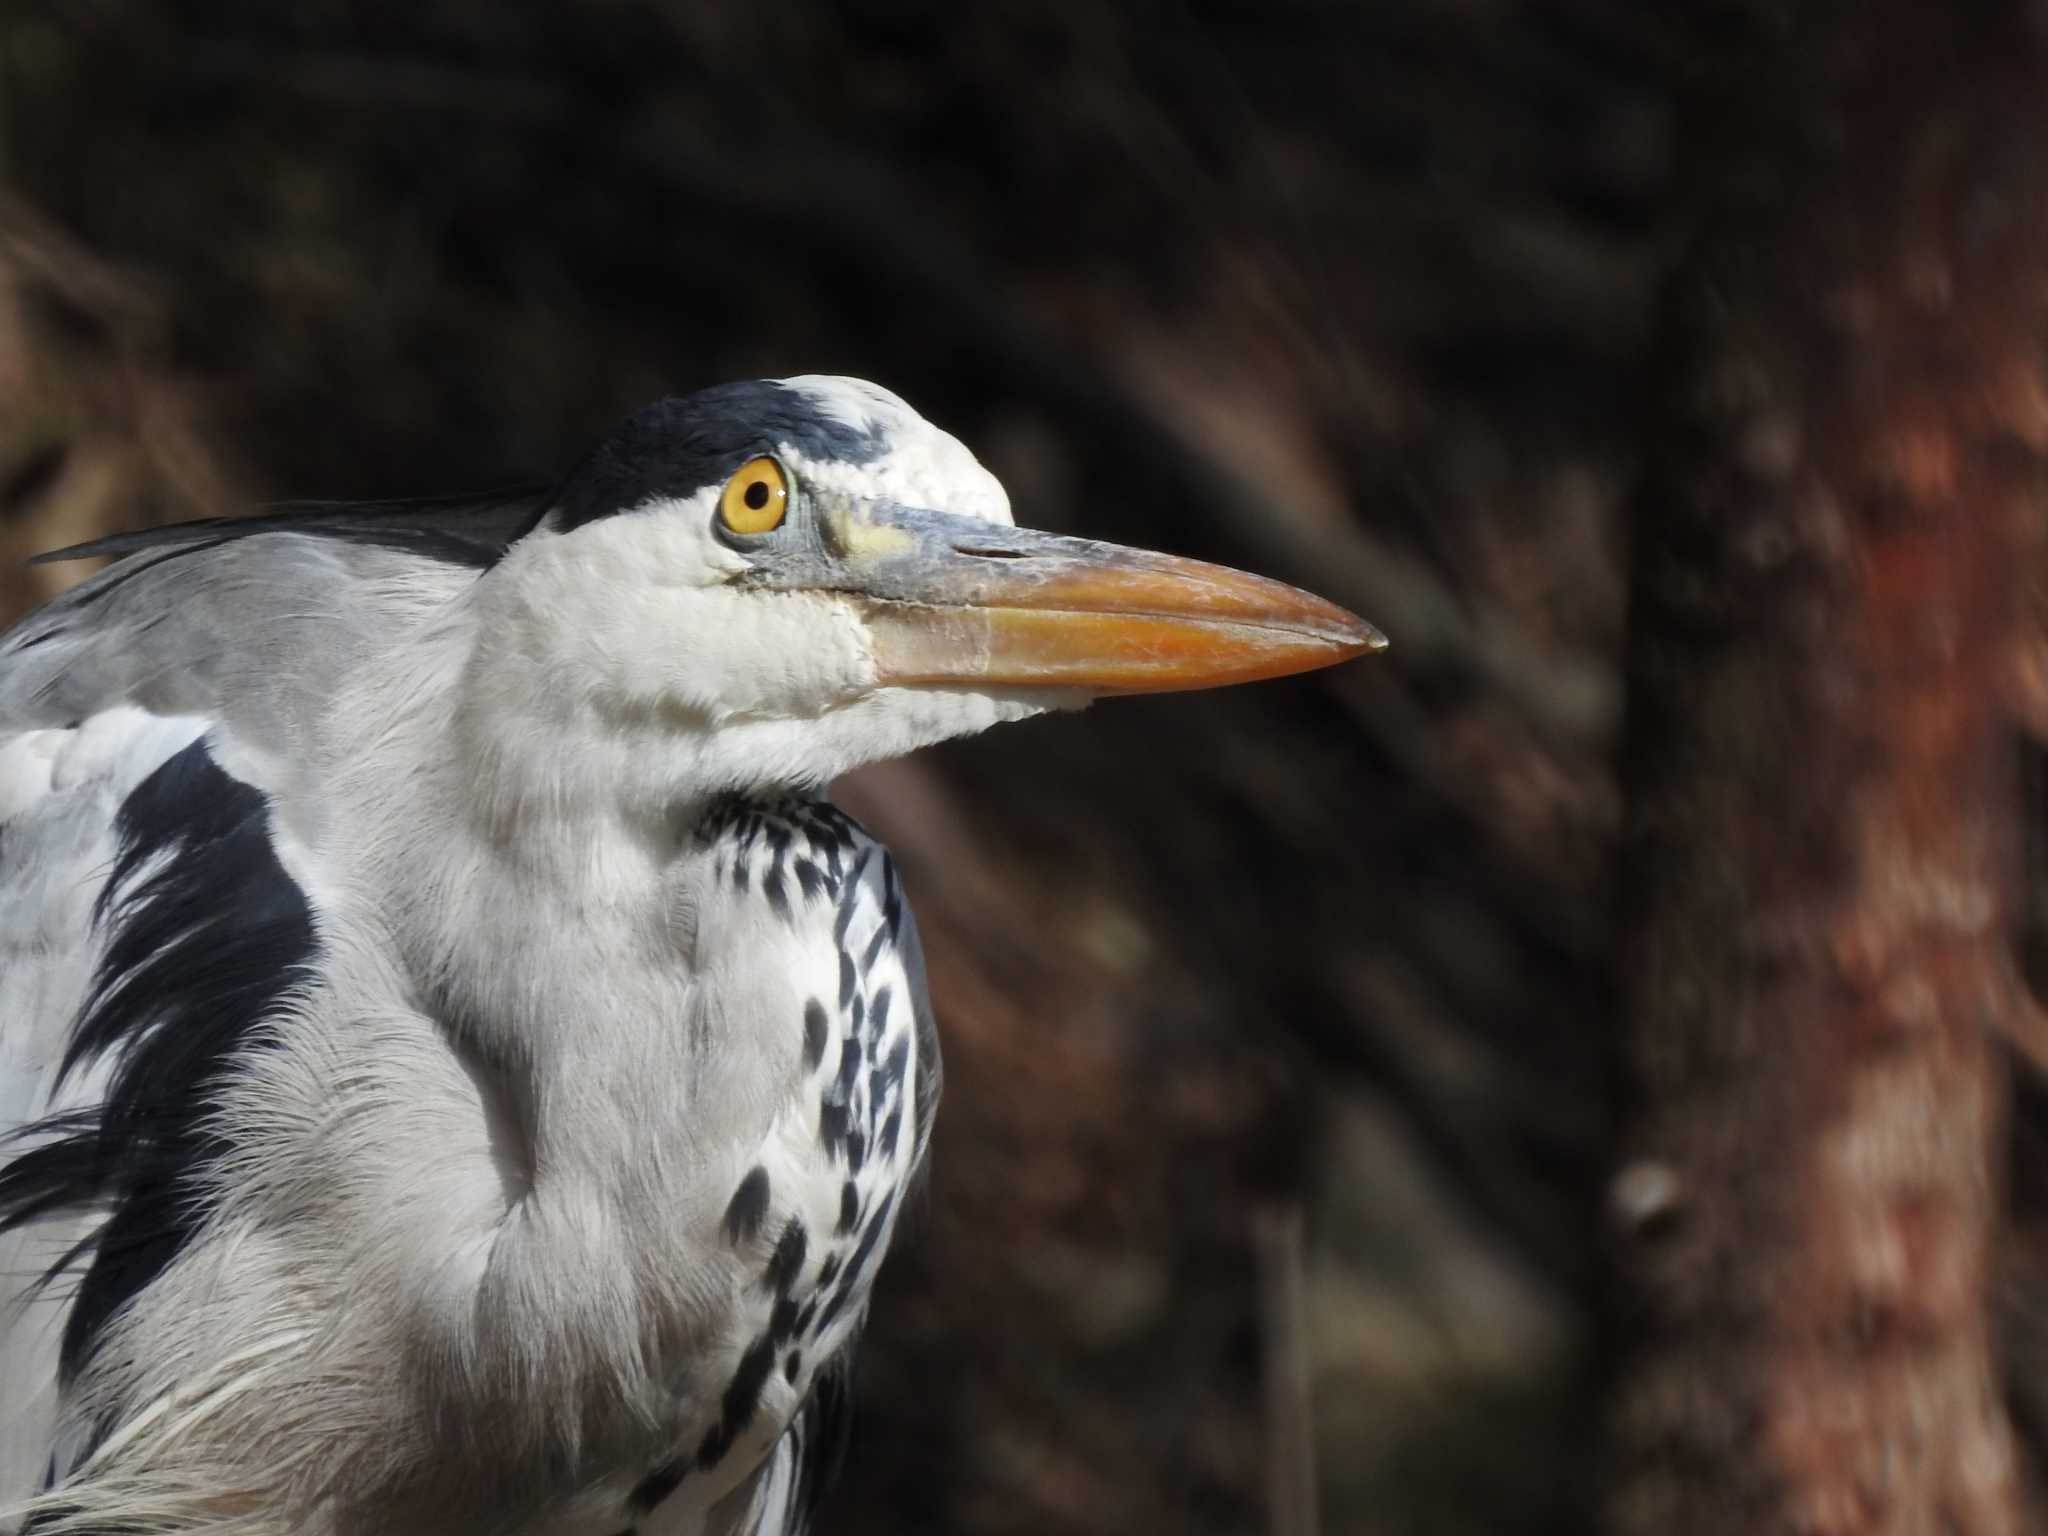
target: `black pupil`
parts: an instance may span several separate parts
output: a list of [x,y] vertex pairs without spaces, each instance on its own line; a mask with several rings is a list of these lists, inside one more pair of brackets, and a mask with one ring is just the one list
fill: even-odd
[[743,499],[747,507],[754,510],[760,510],[768,504],[771,493],[769,485],[763,479],[756,479],[748,484],[743,494]]

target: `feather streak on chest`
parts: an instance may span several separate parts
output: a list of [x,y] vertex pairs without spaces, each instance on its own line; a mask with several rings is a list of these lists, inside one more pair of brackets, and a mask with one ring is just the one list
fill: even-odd
[[831,989],[801,998],[784,1024],[800,1044],[799,1080],[725,1204],[719,1231],[747,1276],[733,1300],[724,1343],[706,1377],[700,1428],[632,1490],[626,1513],[641,1521],[687,1487],[691,1508],[722,1496],[756,1467],[803,1406],[820,1371],[853,1346],[866,1309],[868,1291],[923,1153],[928,1123],[921,1109],[938,1062],[925,1031],[915,943],[906,941],[907,913],[893,862],[855,824],[827,804],[734,805],[705,826],[719,900],[759,904],[806,951],[830,952],[830,964],[805,964],[803,974],[837,978]]

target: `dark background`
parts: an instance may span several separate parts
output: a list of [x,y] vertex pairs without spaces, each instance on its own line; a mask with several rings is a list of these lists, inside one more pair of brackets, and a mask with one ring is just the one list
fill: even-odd
[[1214,695],[1117,702],[862,773],[841,797],[899,852],[924,927],[950,1071],[927,1210],[900,1236],[875,1304],[853,1462],[831,1532],[1302,1532],[1267,1487],[1312,1438],[1326,1530],[1415,1533],[1581,1530],[1598,1344],[1603,1055],[1626,512],[1670,213],[1674,88],[1690,46],[1675,29],[1598,0],[1062,4],[424,3],[402,6],[14,0],[0,22],[0,619],[76,574],[13,559],[105,530],[307,496],[419,495],[553,473],[637,403],[729,378],[840,371],[878,379],[965,439],[1008,484],[1020,522],[1224,560],[1313,587],[1385,628],[1390,655],[1303,679]]

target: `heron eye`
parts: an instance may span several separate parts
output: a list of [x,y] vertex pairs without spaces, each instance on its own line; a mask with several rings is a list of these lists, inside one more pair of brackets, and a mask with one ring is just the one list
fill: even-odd
[[719,517],[729,530],[738,534],[759,534],[774,530],[784,521],[788,504],[788,488],[783,470],[774,459],[763,456],[749,461],[726,484],[720,500]]

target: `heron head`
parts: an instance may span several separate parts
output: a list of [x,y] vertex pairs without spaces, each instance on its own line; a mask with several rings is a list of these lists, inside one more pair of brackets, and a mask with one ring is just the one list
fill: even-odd
[[962,444],[887,391],[858,379],[808,377],[727,385],[653,405],[619,426],[560,487],[545,517],[494,572],[481,644],[558,707],[586,710],[620,730],[654,728],[672,739],[685,775],[714,790],[822,783],[851,768],[996,723],[1110,694],[1188,689],[1272,677],[1332,664],[1385,644],[1371,627],[1334,605],[1282,584],[1210,564],[1014,527],[1005,490]]

